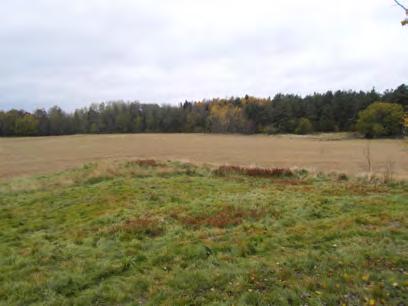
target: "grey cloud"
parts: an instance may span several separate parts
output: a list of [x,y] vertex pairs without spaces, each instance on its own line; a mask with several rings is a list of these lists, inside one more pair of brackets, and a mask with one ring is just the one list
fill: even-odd
[[304,1],[228,0],[167,1],[163,0],[91,0],[87,1],[37,0],[3,0],[0,5],[0,108],[22,107],[28,109],[58,104],[68,109],[99,101],[118,99],[132,100],[137,99],[150,102],[175,103],[184,100],[248,94],[268,96],[281,91],[304,94],[331,89],[369,89],[374,86],[379,89],[394,87],[407,80],[408,62],[403,60],[408,46],[408,30],[399,26],[400,12],[390,1],[376,0],[330,2],[321,0]]

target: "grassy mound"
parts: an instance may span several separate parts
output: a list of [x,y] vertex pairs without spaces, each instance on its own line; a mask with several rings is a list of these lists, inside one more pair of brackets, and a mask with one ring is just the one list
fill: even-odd
[[229,167],[214,169],[179,163],[161,163],[149,160],[118,163],[99,163],[45,177],[18,179],[0,184],[0,305],[27,305],[31,304],[66,305],[112,304],[117,305],[184,305],[188,304],[237,305],[363,305],[403,305],[408,299],[408,227],[408,184],[403,182],[389,184],[373,183],[345,177],[311,176],[301,171],[248,169]]

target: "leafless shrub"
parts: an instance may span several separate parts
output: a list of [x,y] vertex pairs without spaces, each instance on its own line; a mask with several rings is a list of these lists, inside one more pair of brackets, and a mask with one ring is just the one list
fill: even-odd
[[385,166],[383,176],[384,183],[387,183],[393,181],[395,166],[395,161],[393,161],[390,159],[388,159],[385,164]]
[[371,149],[371,145],[370,141],[367,141],[366,146],[363,150],[363,154],[367,163],[367,171],[370,175],[372,172],[372,164]]

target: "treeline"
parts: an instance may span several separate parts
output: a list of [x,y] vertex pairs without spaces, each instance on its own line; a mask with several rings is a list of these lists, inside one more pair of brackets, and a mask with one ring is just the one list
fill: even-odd
[[319,93],[303,97],[287,94],[278,94],[273,98],[259,98],[248,96],[242,98],[216,99],[197,102],[185,102],[175,106],[116,101],[107,103],[93,104],[89,107],[78,109],[71,113],[64,112],[60,107],[54,106],[47,111],[43,109],[39,109],[31,113],[21,110],[0,111],[0,136],[31,136],[62,135],[86,133],[114,133],[175,132],[238,133],[250,134],[255,133],[293,133],[304,134],[314,132],[354,131],[359,112],[375,102],[380,101],[395,103],[402,105],[404,109],[408,110],[408,85],[402,85],[394,90],[388,90],[382,93],[373,90],[368,92],[342,91]]

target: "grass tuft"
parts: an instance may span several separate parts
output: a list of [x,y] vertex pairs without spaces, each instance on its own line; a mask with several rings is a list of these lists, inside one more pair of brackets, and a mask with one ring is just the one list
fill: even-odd
[[179,221],[184,225],[195,228],[202,226],[214,227],[219,228],[225,228],[238,225],[242,223],[246,220],[257,220],[262,216],[262,212],[255,209],[248,209],[238,208],[231,206],[226,206],[221,209],[211,214],[194,215],[184,216],[180,216],[176,214],[172,214],[171,216]]
[[111,233],[123,232],[133,234],[146,236],[151,237],[156,237],[162,235],[164,231],[164,229],[159,220],[151,217],[140,217],[138,218],[130,219],[119,225],[114,226],[108,231]]

